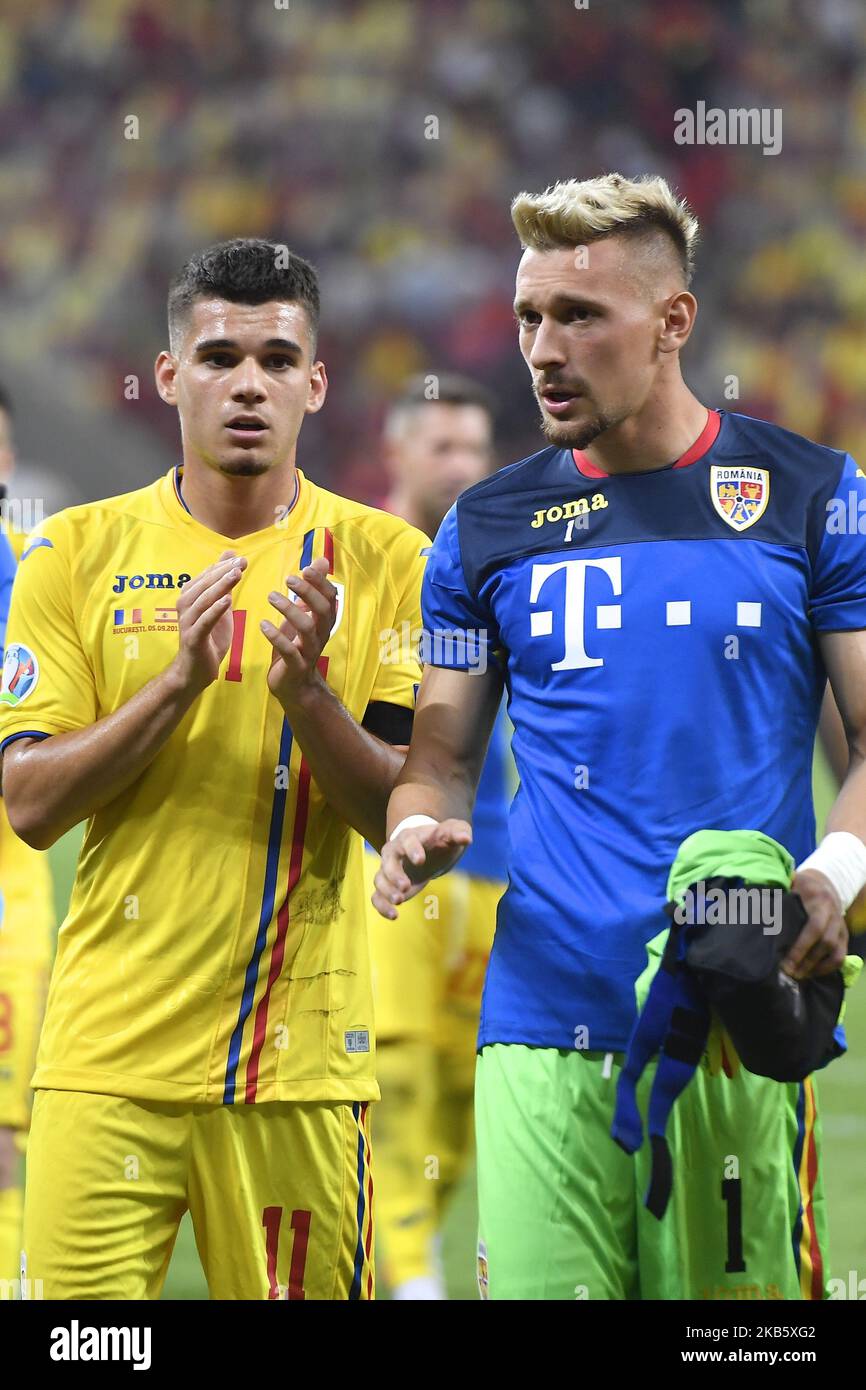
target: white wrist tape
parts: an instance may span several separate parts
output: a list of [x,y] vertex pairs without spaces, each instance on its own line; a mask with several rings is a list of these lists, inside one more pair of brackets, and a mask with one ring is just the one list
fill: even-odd
[[[412,828],[423,825],[434,825],[438,824],[437,820],[429,815],[418,814],[408,816],[401,820],[389,836],[389,841],[393,841],[404,829]],[[863,852],[866,853],[866,847]]]
[[817,869],[830,880],[840,897],[843,912],[847,910],[866,883],[866,844],[857,836],[849,832],[838,831],[827,834],[815,851],[806,858],[797,868],[798,873],[807,869]]

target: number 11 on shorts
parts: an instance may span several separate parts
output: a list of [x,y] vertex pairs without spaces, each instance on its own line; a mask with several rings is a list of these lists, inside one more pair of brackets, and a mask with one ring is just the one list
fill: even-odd
[[[294,1233],[289,1279],[285,1297],[289,1301],[305,1299],[304,1278],[311,1218],[311,1211],[294,1210],[291,1217],[291,1227]],[[280,1288],[277,1278],[277,1256],[283,1208],[275,1205],[263,1208],[262,1221],[265,1232],[265,1238],[269,1287],[268,1301],[280,1299]]]

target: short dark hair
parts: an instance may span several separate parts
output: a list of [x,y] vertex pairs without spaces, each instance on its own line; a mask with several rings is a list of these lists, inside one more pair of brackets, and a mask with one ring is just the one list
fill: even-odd
[[291,252],[285,244],[257,238],[236,238],[209,246],[189,259],[172,280],[168,296],[168,318],[170,341],[174,346],[195,299],[213,297],[244,304],[260,304],[273,300],[296,303],[305,309],[309,318],[314,348],[319,325],[320,299],[317,273],[310,263]]
[[385,428],[388,435],[399,429],[406,416],[422,406],[440,404],[459,406],[476,406],[485,411],[492,424],[496,413],[494,397],[483,385],[468,377],[457,373],[431,373],[410,378],[388,409]]
[[6,387],[0,382],[0,410],[6,413],[11,419],[13,414],[13,410],[11,397]]

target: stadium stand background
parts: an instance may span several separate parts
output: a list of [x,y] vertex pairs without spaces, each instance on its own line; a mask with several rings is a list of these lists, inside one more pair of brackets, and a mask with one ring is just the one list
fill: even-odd
[[[146,483],[178,456],[176,419],[154,393],[151,362],[165,340],[164,301],[168,277],[195,247],[236,233],[274,236],[316,262],[324,290],[321,350],[332,383],[326,410],[306,424],[298,459],[324,484],[377,501],[382,489],[377,440],[384,402],[409,373],[452,366],[482,378],[502,401],[498,440],[503,463],[540,447],[534,408],[516,345],[510,302],[517,253],[507,208],[515,191],[614,168],[626,174],[661,171],[691,200],[706,229],[696,286],[703,308],[686,367],[690,383],[708,402],[763,415],[866,458],[866,256],[866,68],[866,10],[858,0],[665,0],[623,0],[578,11],[568,0],[345,0],[338,2],[244,0],[4,0],[0,37],[0,369],[17,401],[21,493],[39,486],[48,508]],[[709,105],[782,108],[784,144],[776,157],[753,147],[677,146],[673,112],[700,100]],[[139,399],[125,398],[128,377],[139,379]],[[140,123],[137,140],[123,137],[131,115]],[[739,397],[723,395],[732,374],[739,379]]]

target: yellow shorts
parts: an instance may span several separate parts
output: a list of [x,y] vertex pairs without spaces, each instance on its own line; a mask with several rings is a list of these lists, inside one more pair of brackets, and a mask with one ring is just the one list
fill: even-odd
[[212,1299],[367,1300],[374,1297],[370,1148],[367,1104],[276,1102],[245,1106],[191,1106],[79,1092],[39,1090],[34,1102],[25,1187],[23,1274],[45,1299],[125,1300],[158,1298],[161,1293],[181,1217],[189,1209],[203,1268]]
[[0,1126],[24,1130],[28,1127],[33,1093],[30,1087],[46,995],[48,972],[46,965],[17,959],[9,960],[0,952]]

